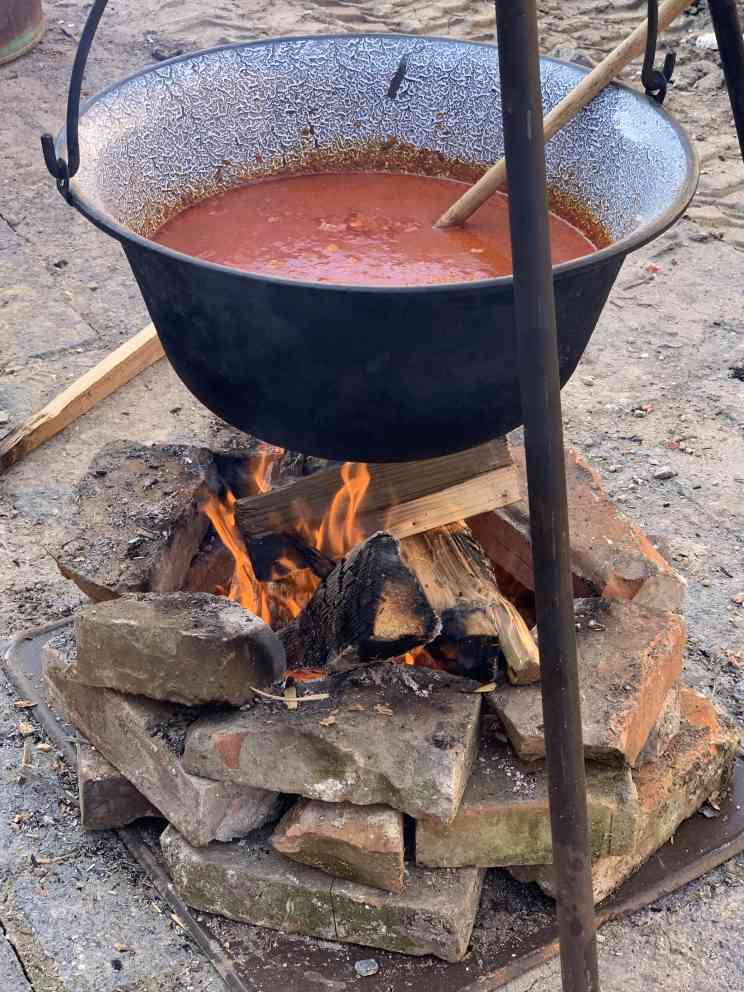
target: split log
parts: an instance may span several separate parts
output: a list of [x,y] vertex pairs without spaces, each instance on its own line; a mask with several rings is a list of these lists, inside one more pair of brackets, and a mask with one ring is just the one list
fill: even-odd
[[[368,464],[369,483],[356,519],[357,530],[362,540],[381,529],[401,539],[474,514],[506,505],[519,498],[517,479],[506,440],[502,438],[469,450],[440,458],[408,463]],[[335,496],[343,487],[340,466],[334,466],[299,480],[290,487],[239,500],[236,505],[236,521],[246,538],[269,532],[295,533],[302,538],[308,531],[317,532],[327,515]]]
[[418,579],[402,559],[400,542],[388,533],[378,532],[355,547],[322,582],[301,615],[278,634],[286,650],[288,667],[325,667],[332,671],[343,671],[364,663],[399,656],[436,638],[441,629],[439,617],[430,605]]
[[447,658],[454,658],[461,673],[489,680],[489,670],[495,678],[499,659],[503,651],[510,680],[518,685],[539,680],[539,651],[525,621],[513,605],[501,592],[487,556],[464,522],[460,521],[401,541],[402,559],[416,575],[432,608],[441,616],[442,634],[428,649],[436,658],[439,651]]

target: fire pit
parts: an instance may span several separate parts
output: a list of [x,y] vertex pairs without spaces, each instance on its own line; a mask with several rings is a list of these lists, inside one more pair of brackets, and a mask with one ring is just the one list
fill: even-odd
[[[497,446],[412,466],[327,466],[268,447],[217,452],[178,446],[143,447],[117,441],[100,451],[78,487],[78,525],[56,553],[61,570],[98,602],[79,611],[74,637],[69,629],[50,639],[44,654],[46,680],[57,707],[91,744],[80,747],[78,767],[82,823],[89,830],[122,825],[158,813],[170,822],[161,839],[164,860],[184,901],[196,909],[275,930],[456,963],[467,957],[486,870],[502,866],[552,892],[551,841],[537,650],[530,629],[534,615],[523,453]],[[613,507],[592,470],[573,452],[567,463],[574,542],[573,557],[590,823],[597,899],[604,899],[641,865],[708,796],[722,790],[738,740],[705,699],[680,684],[685,629],[681,611],[684,584],[636,527]],[[489,457],[510,495],[495,499],[488,486],[475,515],[427,529],[410,510],[479,478]],[[390,496],[390,471],[400,496]],[[394,533],[375,530],[383,519]]]
[[[420,37],[352,36],[279,39],[233,46],[165,61],[113,86],[87,103],[79,119],[80,166],[65,193],[72,205],[123,245],[172,366],[195,396],[229,423],[278,445],[316,455],[359,461],[396,461],[426,458],[470,447],[522,424],[511,276],[462,285],[391,289],[322,285],[254,275],[186,256],[148,241],[146,237],[182,207],[246,180],[301,171],[365,169],[477,176],[504,152],[498,52],[493,46]],[[685,210],[697,184],[697,158],[685,135],[658,105],[619,83],[608,88],[547,146],[548,179],[555,196],[579,205],[601,225],[612,243],[591,256],[555,267],[561,382],[568,380],[585,348],[625,256],[659,234]],[[543,101],[549,108],[577,83],[586,69],[542,58]],[[78,122],[74,115],[67,121],[70,161],[76,161]],[[56,156],[67,157],[65,141],[59,138]],[[404,75],[394,95],[390,84],[398,72]]]

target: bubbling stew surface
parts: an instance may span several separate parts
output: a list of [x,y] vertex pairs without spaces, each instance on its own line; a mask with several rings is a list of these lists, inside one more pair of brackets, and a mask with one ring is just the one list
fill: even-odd
[[[384,286],[405,286],[465,282],[507,275],[512,272],[507,196],[498,192],[461,228],[438,230],[432,224],[467,186],[452,180],[405,174],[369,173],[305,175],[261,181],[232,189],[193,205],[167,222],[153,237],[156,242],[189,255],[255,273],[320,283]],[[590,238],[566,219],[550,212],[551,249],[554,265],[597,251]]]

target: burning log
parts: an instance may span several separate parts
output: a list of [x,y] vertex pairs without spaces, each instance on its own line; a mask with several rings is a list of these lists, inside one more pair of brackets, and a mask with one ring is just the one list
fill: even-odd
[[486,510],[506,505],[519,499],[516,476],[507,442],[502,438],[469,450],[440,458],[408,463],[367,465],[352,463],[321,470],[285,488],[238,500],[235,509],[237,525],[246,538],[268,532],[292,533],[334,558],[342,557],[353,544],[382,529],[401,539]]
[[460,521],[403,540],[400,547],[403,560],[416,575],[432,608],[441,616],[442,634],[429,649],[435,658],[439,652],[456,660],[460,672],[483,678],[489,669],[494,673],[501,653],[505,656],[510,680],[518,684],[539,680],[539,651],[526,623],[514,606],[501,592],[487,556],[464,522]]
[[322,582],[299,617],[278,633],[287,653],[287,667],[325,667],[330,670],[342,671],[363,663],[402,655],[416,647],[429,643],[440,633],[441,624],[416,576],[402,558],[400,542],[388,533],[381,532],[373,535],[353,549]]

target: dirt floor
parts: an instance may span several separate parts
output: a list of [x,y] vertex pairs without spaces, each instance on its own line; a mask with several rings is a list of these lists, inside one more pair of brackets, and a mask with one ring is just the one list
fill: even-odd
[[[678,53],[678,70],[666,104],[694,136],[703,163],[700,190],[688,214],[671,232],[627,261],[580,367],[564,394],[567,439],[590,455],[615,499],[651,533],[689,582],[687,679],[744,723],[744,392],[744,176],[716,53],[696,47],[696,38],[711,30],[705,6],[696,1],[670,36]],[[52,753],[36,753],[37,769],[24,786],[17,783],[22,742],[10,692],[0,687],[0,928],[0,987],[7,992],[219,991],[222,983],[169,917],[168,911],[114,838],[81,834],[76,824],[73,782]],[[61,126],[70,67],[88,4],[82,0],[45,0],[49,31],[33,53],[0,69],[0,433],[10,429],[147,322],[144,306],[118,247],[64,205],[42,163],[38,134]],[[0,479],[0,638],[72,612],[79,594],[59,576],[46,548],[64,535],[71,489],[98,446],[114,438],[208,442],[220,429],[161,362]],[[229,41],[287,33],[390,30],[492,40],[493,6],[484,0],[361,0],[211,0],[115,0],[106,12],[85,79],[88,94],[159,57]],[[720,992],[744,988],[744,857],[673,896],[600,934],[605,991]],[[641,0],[541,0],[542,50],[569,58],[599,59],[643,16]],[[557,969],[548,966],[514,985],[514,992],[552,992],[560,987]],[[662,482],[654,474],[668,465],[677,474]]]

